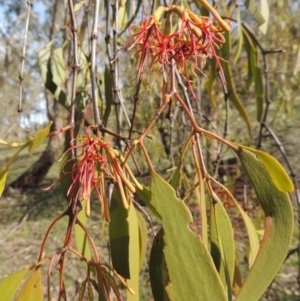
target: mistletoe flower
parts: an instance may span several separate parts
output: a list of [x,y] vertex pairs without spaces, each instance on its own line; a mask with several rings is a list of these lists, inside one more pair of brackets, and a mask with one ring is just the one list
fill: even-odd
[[[75,139],[76,145],[70,148],[64,155],[70,154],[72,150],[76,150],[77,156],[73,159],[68,159],[63,166],[63,176],[70,176],[71,182],[67,194],[74,202],[74,206],[81,201],[86,201],[86,215],[90,216],[90,200],[93,189],[103,207],[105,219],[108,221],[110,220],[108,204],[105,185],[106,179],[111,179],[118,186],[124,207],[127,209],[129,208],[128,198],[128,190],[135,193],[135,186],[142,189],[141,185],[137,181],[134,177],[128,166],[122,167],[122,163],[117,152],[111,148],[110,149],[109,143],[104,141],[102,136],[98,132],[98,135],[92,134],[92,127],[88,127],[85,137]],[[129,174],[135,185],[134,186],[128,179],[123,169]]]
[[[117,54],[116,57],[125,49],[136,49],[132,57],[139,56],[139,61],[137,74],[138,80],[141,81],[146,70],[151,71],[158,66],[158,71],[156,77],[163,72],[164,80],[167,83],[167,73],[170,69],[171,64],[177,65],[178,69],[183,75],[190,85],[188,70],[192,67],[192,71],[197,70],[203,74],[198,62],[205,62],[208,55],[215,59],[221,72],[221,78],[225,84],[225,80],[220,61],[221,59],[217,54],[217,49],[226,42],[222,33],[230,29],[229,25],[223,20],[219,16],[213,8],[207,4],[209,9],[217,21],[217,24],[207,17],[196,16],[192,11],[173,5],[169,7],[158,7],[153,15],[147,17],[142,21],[141,25],[131,25],[129,32],[131,36],[129,40]],[[168,19],[171,14],[177,15],[178,19],[178,23],[171,26],[171,17]],[[167,15],[165,22],[159,22],[166,13]]]

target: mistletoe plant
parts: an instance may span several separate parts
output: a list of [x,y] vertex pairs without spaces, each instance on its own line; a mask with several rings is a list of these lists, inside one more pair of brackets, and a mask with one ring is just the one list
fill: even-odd
[[[200,126],[193,109],[193,102],[198,102],[195,79],[204,74],[203,65],[207,62],[215,65],[222,84],[246,122],[248,117],[243,107],[236,96],[228,67],[228,51],[230,47],[230,22],[222,19],[214,8],[206,0],[199,0],[202,7],[209,13],[209,17],[199,15],[190,8],[176,5],[158,7],[139,24],[129,26],[130,38],[112,58],[108,47],[109,65],[106,70],[116,70],[118,60],[126,50],[133,51],[132,57],[137,60],[135,99],[132,117],[129,122],[129,135],[125,136],[106,127],[107,119],[106,110],[99,110],[96,75],[96,43],[99,6],[99,1],[95,2],[90,56],[86,56],[82,49],[78,49],[76,20],[72,1],[69,1],[70,23],[73,44],[72,90],[69,96],[60,88],[61,82],[58,70],[62,58],[61,49],[53,49],[51,43],[41,50],[39,56],[42,77],[45,85],[70,112],[69,124],[61,130],[50,132],[51,123],[24,143],[8,143],[1,140],[7,146],[20,148],[1,171],[1,193],[3,192],[9,166],[21,150],[28,147],[30,154],[48,137],[65,133],[66,141],[60,178],[47,189],[61,181],[63,193],[68,201],[68,206],[50,225],[41,246],[40,254],[35,264],[4,279],[0,284],[1,300],[12,300],[17,291],[17,300],[42,300],[44,294],[51,300],[50,289],[54,263],[59,276],[59,300],[67,300],[64,276],[67,266],[66,259],[69,253],[73,253],[86,264],[86,276],[81,285],[77,300],[94,300],[94,294],[98,294],[98,300],[123,300],[125,294],[120,292],[120,286],[126,289],[127,300],[139,300],[139,274],[146,254],[147,232],[145,221],[138,208],[135,199],[137,194],[149,210],[161,223],[161,228],[153,239],[149,261],[149,276],[154,300],[188,301],[193,300],[218,300],[257,301],[273,280],[285,259],[291,240],[293,229],[293,212],[288,193],[293,191],[293,184],[279,162],[267,153],[232,142]],[[203,144],[211,139],[228,148],[239,158],[252,184],[264,214],[264,233],[261,242],[253,222],[228,189],[211,175],[205,162],[203,152]],[[190,129],[172,176],[167,180],[160,175],[153,164],[153,159],[145,141],[162,113],[167,110],[169,118],[175,106],[180,106],[187,118]],[[101,217],[108,223],[109,231],[111,263],[103,261],[86,224],[86,219],[91,213],[91,197],[93,193],[98,197],[102,213]],[[160,104],[156,114],[142,132],[135,131],[135,114],[139,107],[145,74],[151,78],[149,89],[155,84],[159,86],[161,95]],[[225,198],[239,212],[245,224],[249,240],[248,273],[243,280],[237,260],[233,226],[225,205]],[[64,243],[54,254],[47,254],[46,243],[52,228],[65,216],[69,220]],[[192,156],[192,163],[195,169],[195,181],[184,194],[179,197],[179,185],[182,179],[183,163],[189,152]],[[140,184],[135,175],[140,170],[136,158],[140,151],[147,163],[150,174],[150,186]],[[196,196],[200,217],[199,232],[191,227],[193,219],[187,203],[192,194]],[[86,98],[92,99],[93,123],[82,122],[82,111],[87,111],[83,104]],[[111,91],[106,93],[106,109],[113,90],[115,97],[122,98],[117,86],[117,77],[110,81],[105,81]],[[41,265],[48,263],[47,292],[43,291],[41,281]],[[112,190],[107,190],[107,183],[111,183]],[[223,198],[218,197],[221,190]],[[25,277],[25,282],[18,288]],[[115,149],[114,143],[120,147]],[[74,231],[76,244],[73,238]]]

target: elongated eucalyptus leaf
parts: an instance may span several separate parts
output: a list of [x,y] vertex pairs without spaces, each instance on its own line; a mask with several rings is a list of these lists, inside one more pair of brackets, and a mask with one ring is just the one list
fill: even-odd
[[159,214],[153,206],[152,207],[151,200],[151,193],[149,189],[145,186],[143,186],[143,190],[141,190],[137,189],[137,193],[138,195],[141,199],[147,206],[156,217],[160,220],[161,220],[161,218]]
[[139,301],[139,281],[140,263],[139,259],[140,251],[139,226],[138,220],[135,207],[134,208],[133,202],[131,202],[128,215],[129,231],[129,259],[130,279],[127,280],[127,283],[130,288],[134,290],[135,294],[130,293],[132,292],[127,291],[127,301]]
[[153,242],[151,249],[149,267],[149,271],[151,286],[153,297],[155,301],[169,301],[169,298],[165,289],[165,288],[169,281],[168,271],[167,269],[163,251],[165,245],[163,240],[164,232],[163,228],[161,228],[156,235]]
[[4,301],[11,301],[13,298],[21,282],[26,275],[31,269],[32,268],[28,268],[10,275],[2,280],[0,283],[0,290],[1,300]]
[[294,191],[294,187],[293,183],[288,175],[280,163],[272,156],[265,152],[248,147],[233,143],[241,147],[246,150],[247,150],[256,155],[261,162],[264,166],[269,174],[269,175],[277,189],[282,192],[292,192]]
[[[230,64],[226,62],[222,62],[222,65],[227,85],[228,96],[230,100],[235,107],[238,111],[240,115],[245,122],[247,126],[250,137],[251,135],[251,128],[250,119],[246,110],[236,92],[235,87],[232,76],[231,67],[230,69]],[[223,46],[221,50],[222,56],[225,60],[229,60],[231,51],[230,33],[226,33],[224,34],[226,42]]]
[[261,14],[265,21],[262,25],[259,26],[259,30],[264,34],[266,34],[268,29],[269,17],[270,13],[269,9],[269,5],[268,0],[261,0]]
[[230,219],[223,205],[216,195],[214,202],[211,206],[210,232],[211,234],[211,253],[220,276],[228,295],[228,300],[231,300],[232,296],[231,288],[233,283],[234,276],[235,262],[235,246],[234,235]]
[[139,261],[139,271],[141,271],[143,264],[145,260],[147,248],[147,226],[145,220],[142,215],[139,211],[136,211],[137,219],[138,219],[139,233],[139,250],[140,254]]
[[49,134],[52,123],[52,121],[50,121],[48,125],[43,129],[38,130],[34,138],[33,142],[29,144],[28,149],[30,155],[44,142],[48,135]]
[[[128,217],[129,211],[125,209],[123,205],[119,194],[113,193],[110,206],[110,211],[111,221],[109,224],[109,233],[112,263],[115,270],[124,278],[129,279],[130,277],[129,249],[130,232],[129,228]],[[139,260],[135,259],[137,262]],[[138,254],[135,255],[138,256]]]
[[212,59],[211,62],[210,67],[210,71],[207,82],[206,86],[207,88],[208,95],[212,104],[213,107],[216,107],[216,103],[214,95],[214,87],[216,76],[216,68],[217,64],[215,59]]
[[22,287],[21,290],[18,295],[16,301],[25,301],[23,300],[30,301],[42,301],[43,299],[42,285],[41,278],[41,272],[40,268],[37,268],[27,280]]
[[170,300],[174,301],[177,300],[183,301],[198,300],[200,295],[202,300],[211,300],[213,294],[214,299],[220,301],[227,300],[224,289],[211,257],[207,249],[197,234],[191,230],[190,225],[192,218],[190,213],[184,202],[176,197],[174,189],[162,178],[156,172],[151,172],[151,204],[156,210],[161,217],[163,223],[164,235],[163,237],[165,245],[164,250],[164,255],[167,266],[170,282],[166,288]]
[[[77,223],[75,226],[75,235],[76,247],[77,249],[86,259],[91,260],[92,258],[90,249],[88,239],[85,232],[83,230]],[[86,201],[82,201],[81,203],[82,205],[82,209],[79,213],[77,217],[81,222],[85,227],[87,223],[87,218],[85,212],[86,205]]]
[[238,9],[237,14],[237,25],[238,41],[238,45],[237,50],[233,63],[233,65],[236,65],[237,62],[240,57],[242,51],[243,41],[242,23],[241,18],[241,13],[240,9]]
[[12,156],[6,164],[0,171],[0,196],[1,196],[4,190],[6,182],[8,171],[10,166],[16,158],[21,151],[25,148],[32,142],[28,141],[26,144],[22,144],[22,145],[18,151]]
[[55,99],[59,101],[63,106],[67,108],[70,104],[71,103],[69,98],[68,98],[66,94],[61,88],[55,81],[56,80],[60,81],[61,79],[59,77],[55,77],[55,76],[52,71],[50,59],[51,53],[52,42],[51,42],[47,44],[39,51],[38,59],[41,77],[43,82],[44,83],[46,88],[54,95]]
[[255,154],[244,148],[238,148],[240,149],[236,152],[242,163],[251,181],[261,206],[265,214],[265,226],[264,235],[260,245],[260,248],[255,261],[235,301],[257,301],[262,295],[278,272],[286,257],[291,241],[293,230],[293,223],[294,219],[292,206],[287,193],[279,191],[270,174],[274,174],[276,178],[276,167],[273,171],[270,166],[268,171],[265,165]]
[[260,122],[261,122],[263,115],[263,108],[264,98],[263,83],[262,78],[261,71],[259,67],[256,67],[255,78],[255,83],[256,101],[257,117],[257,121]]
[[255,3],[255,0],[244,0],[245,5],[250,13],[258,24],[258,25],[262,25],[265,21],[265,20],[260,12],[257,7]]
[[111,107],[113,106],[113,84],[109,67],[108,65],[105,66],[104,79],[105,97],[105,109],[103,117],[103,120],[104,124],[107,124],[109,116],[111,111]]

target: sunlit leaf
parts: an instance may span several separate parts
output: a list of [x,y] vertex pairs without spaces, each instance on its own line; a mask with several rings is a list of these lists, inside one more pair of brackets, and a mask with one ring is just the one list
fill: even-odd
[[7,176],[8,171],[10,166],[16,158],[21,151],[28,146],[31,142],[32,141],[28,141],[26,144],[22,144],[22,145],[18,151],[12,156],[6,164],[0,171],[0,196],[1,196],[4,190],[6,182]]
[[164,232],[162,227],[158,232],[154,238],[152,245],[150,254],[149,269],[149,273],[152,292],[153,297],[155,301],[166,301],[170,300],[165,289],[165,288],[169,281],[169,277],[164,257],[163,250],[165,245],[163,239]]
[[3,279],[0,283],[1,300],[4,301],[11,301],[13,298],[21,282],[26,275],[31,269],[32,268],[28,268],[21,271],[15,273]]
[[210,300],[212,292],[214,292],[214,299],[220,301],[227,300],[221,281],[218,275],[211,257],[206,247],[196,233],[191,230],[190,225],[192,218],[190,213],[184,202],[176,197],[174,189],[162,178],[153,171],[151,174],[151,203],[162,219],[164,231],[164,241],[165,245],[164,252],[165,259],[169,275],[170,281],[166,288],[170,300],[179,300],[183,301],[198,300],[200,293],[203,300]]
[[265,21],[265,20],[260,12],[256,6],[255,1],[256,0],[244,0],[245,5],[250,13],[258,24],[258,25],[262,25]]
[[54,49],[53,54],[52,66],[53,76],[53,80],[58,86],[62,86],[65,82],[66,81],[65,70],[66,70],[65,66],[65,62],[63,52],[63,48],[61,47]]
[[38,301],[43,300],[42,284],[41,279],[41,269],[37,268],[27,280],[22,287],[17,297],[16,301],[25,301],[23,300],[30,301]]
[[133,294],[127,291],[127,301],[139,301],[139,283],[140,261],[138,260],[138,256],[140,253],[140,247],[139,230],[139,226],[135,208],[133,202],[131,202],[128,215],[129,231],[129,257],[130,279],[126,280],[129,287],[134,290],[135,294]]
[[[236,152],[242,163],[250,179],[257,196],[259,202],[265,214],[264,233],[256,259],[246,279],[237,296],[236,301],[257,301],[262,295],[278,272],[286,257],[291,241],[293,231],[294,217],[292,205],[287,193],[280,192],[269,174],[275,174],[276,167],[272,170],[267,170],[266,165],[260,160],[266,156],[259,157],[255,154],[247,149],[243,148],[239,148]],[[270,162],[268,157],[268,168],[270,168]],[[263,277],[258,277],[258,275],[263,275]],[[277,176],[281,178],[282,174]],[[278,161],[275,165],[279,164]]]
[[259,30],[264,34],[266,34],[268,29],[269,17],[270,12],[269,9],[269,1],[267,0],[261,0],[261,14],[265,21],[262,25],[259,26]]
[[28,141],[24,142],[16,143],[8,142],[1,139],[0,140],[0,144],[3,144],[11,147],[15,147],[24,146],[26,144],[28,144]]
[[83,6],[88,3],[86,2],[88,1],[83,0],[85,1],[81,1],[77,3],[75,3],[74,8],[74,12],[76,12],[80,10],[82,6]]
[[[86,259],[91,260],[92,258],[90,248],[86,234],[82,228],[77,224],[75,226],[75,235],[76,247],[77,249]],[[81,203],[82,205],[82,209],[79,213],[77,217],[81,222],[85,227],[87,223],[87,218],[85,212],[86,205],[86,201],[82,201]]]
[[242,51],[243,41],[242,20],[241,22],[241,13],[240,9],[238,9],[237,14],[237,26],[238,40],[238,44],[237,51],[235,57],[233,61],[233,65],[237,65],[236,64],[240,57]]
[[66,94],[57,83],[55,83],[50,60],[51,52],[51,50],[53,42],[51,42],[47,44],[39,51],[38,59],[39,67],[42,80],[45,85],[46,88],[54,95],[55,99],[59,101],[64,107],[68,107],[69,106],[71,102],[69,98],[68,98]]
[[159,214],[153,206],[152,207],[151,200],[151,193],[149,189],[145,186],[143,186],[143,190],[141,190],[137,189],[137,193],[138,195],[141,199],[151,211],[160,221],[161,219],[161,218]]
[[127,0],[128,1],[121,1],[120,6],[119,4],[118,15],[118,25],[119,29],[123,30],[127,25],[129,21],[130,13],[130,7],[131,1]]
[[292,192],[294,191],[294,187],[293,183],[283,167],[282,166],[274,157],[265,152],[248,147],[234,143],[235,144],[239,146],[243,149],[247,150],[256,155],[264,166],[269,174],[269,175],[277,189],[282,192]]
[[33,141],[28,147],[29,154],[32,155],[32,154],[39,146],[43,144],[48,135],[49,134],[52,123],[52,121],[50,121],[48,125],[43,129],[38,130],[35,136]]

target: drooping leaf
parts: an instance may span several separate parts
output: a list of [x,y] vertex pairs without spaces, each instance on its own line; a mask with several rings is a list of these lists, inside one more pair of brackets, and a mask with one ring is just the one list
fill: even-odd
[[33,142],[30,143],[28,147],[28,151],[30,155],[44,142],[48,135],[49,134],[52,123],[52,121],[50,121],[48,125],[43,129],[38,130],[38,131],[35,136]]
[[238,149],[236,152],[242,163],[251,181],[259,202],[265,214],[265,222],[264,235],[260,245],[260,248],[255,261],[246,279],[237,296],[236,301],[257,301],[262,295],[278,272],[286,257],[291,241],[293,230],[293,225],[294,221],[292,205],[287,193],[279,191],[278,188],[270,174],[276,175],[276,166],[273,171],[268,164],[269,171],[265,165],[254,153],[243,147]]
[[104,83],[105,93],[105,109],[103,117],[103,121],[105,125],[107,124],[108,120],[111,110],[111,108],[113,104],[113,86],[112,88],[113,83],[111,77],[111,75],[110,70],[108,65],[106,65],[105,68],[104,78],[105,84]]
[[59,86],[63,86],[61,85],[65,84],[66,79],[65,72],[66,68],[65,67],[65,62],[63,54],[63,48],[61,47],[54,49],[53,54],[53,61],[52,65],[53,77],[53,81]]
[[238,44],[237,51],[235,57],[233,61],[233,65],[235,66],[237,62],[240,57],[242,51],[243,41],[243,35],[242,26],[241,17],[241,13],[240,9],[238,9],[237,14],[237,26],[238,40]]
[[264,34],[266,34],[268,29],[269,17],[270,12],[269,9],[269,5],[268,0],[261,0],[261,14],[265,21],[262,25],[259,26],[259,30]]
[[256,6],[255,1],[256,0],[244,0],[245,5],[250,13],[258,24],[258,25],[262,25],[265,21],[265,20],[260,12]]
[[152,207],[151,200],[151,193],[149,189],[145,186],[143,186],[143,190],[137,189],[137,193],[138,195],[141,199],[151,211],[160,221],[161,219],[161,218],[159,214],[153,206]]
[[21,282],[29,271],[32,269],[28,268],[10,275],[2,280],[0,283],[0,290],[1,300],[4,301],[9,301],[13,300],[13,298]]
[[[230,64],[226,62],[222,62],[223,71],[224,73],[227,84],[228,97],[232,103],[238,111],[240,115],[245,122],[247,126],[250,137],[251,135],[251,126],[250,119],[246,110],[239,97],[236,92],[235,87],[233,80]],[[224,34],[226,41],[221,50],[222,54],[222,56],[225,60],[229,60],[230,56],[231,49],[230,42],[230,36],[229,32]]]
[[80,47],[78,50],[79,57],[80,69],[77,75],[76,87],[76,91],[79,92],[84,92],[86,91],[86,87],[89,81],[90,77],[89,67],[90,67],[88,58],[84,52]]
[[140,251],[139,270],[141,271],[143,264],[145,260],[147,249],[147,226],[145,220],[142,215],[139,211],[136,211],[138,221],[139,229],[139,253]]
[[211,252],[215,263],[224,286],[226,289],[228,296],[228,300],[232,300],[232,294],[231,289],[233,282],[234,277],[235,259],[235,246],[234,235],[230,219],[223,205],[216,195],[214,201],[211,205],[210,234],[211,232]]
[[55,78],[53,73],[52,70],[50,59],[52,49],[52,43],[54,42],[51,42],[47,44],[39,51],[38,59],[40,72],[42,80],[45,85],[46,88],[54,95],[55,99],[59,101],[66,109],[71,103],[70,99],[68,98],[66,94],[56,82],[55,84]]
[[86,5],[88,3],[86,2],[88,1],[85,0],[81,1],[75,4],[74,7],[74,12],[76,12],[80,10],[82,6]]
[[7,145],[5,146],[15,147],[24,146],[26,143],[28,146],[28,141],[24,142],[16,143],[4,141],[5,140],[0,139],[0,144]]
[[[91,260],[92,258],[87,236],[83,229],[77,224],[75,226],[75,235],[76,247],[79,253],[81,253],[86,259]],[[87,218],[85,212],[86,205],[86,201],[82,201],[81,203],[82,205],[82,209],[77,216],[77,217],[84,226],[86,226],[87,222]]]
[[242,148],[242,149],[247,150],[256,155],[264,166],[269,174],[269,175],[277,189],[283,193],[288,192],[292,192],[294,191],[294,187],[293,183],[283,167],[282,166],[274,157],[265,152],[248,147],[234,143],[235,144]]
[[190,213],[184,202],[176,197],[174,189],[162,178],[153,171],[151,174],[151,204],[156,210],[161,217],[163,223],[164,233],[163,239],[165,244],[164,255],[167,266],[170,282],[166,288],[170,300],[179,300],[183,301],[198,300],[200,293],[203,300],[210,300],[212,291],[214,294],[214,299],[219,301],[226,300],[225,292],[210,255],[207,249],[197,234],[190,229],[190,225],[192,218]]
[[165,288],[169,281],[169,277],[163,252],[164,246],[165,246],[163,238],[164,232],[162,227],[156,235],[153,241],[150,254],[149,269],[150,280],[152,292],[153,297],[155,301],[169,301],[169,299]]
[[85,279],[81,284],[80,286],[79,293],[78,301],[83,301],[85,291],[87,282]]
[[118,26],[120,30],[123,30],[127,25],[129,21],[130,13],[130,11],[131,1],[127,0],[128,1],[122,1],[119,6],[118,13]]
[[94,301],[94,295],[91,283],[88,279],[87,285],[88,284],[87,286],[88,290],[88,297],[89,301]]
[[128,286],[136,293],[134,295],[127,290],[127,301],[139,301],[139,281],[140,263],[139,258],[140,250],[139,227],[136,211],[133,202],[131,202],[128,215],[129,231],[129,259],[130,277],[127,281]]
[[130,232],[129,228],[128,217],[129,211],[125,209],[122,203],[120,195],[113,192],[110,207],[110,211],[111,221],[109,224],[109,233],[112,263],[114,268],[117,272],[119,274],[126,279],[130,278],[129,248]]
[[256,101],[257,117],[257,121],[260,122],[261,122],[263,115],[263,107],[264,99],[263,82],[260,68],[256,67],[255,78],[255,83]]
[[214,95],[214,87],[216,76],[216,71],[217,63],[215,59],[213,59],[212,61],[211,59],[210,70],[210,71],[206,85],[208,94],[209,97],[213,107],[216,107],[216,103]]
[[41,271],[39,266],[38,268],[36,268],[32,274],[27,280],[22,287],[17,297],[16,301],[25,301],[23,300],[30,301],[42,301],[43,299],[42,285],[41,278]]
[[249,89],[252,83],[255,82],[256,77],[257,63],[257,45],[254,44],[254,42],[250,36],[245,28],[243,26],[243,39],[245,44],[245,48],[247,53],[248,67],[248,74],[247,85],[248,89]]
[[21,151],[28,146],[31,142],[32,141],[28,141],[26,144],[22,144],[22,145],[18,151],[13,155],[2,169],[1,168],[0,175],[0,196],[1,196],[4,190],[6,182],[7,176],[8,171],[10,166],[16,158]]

